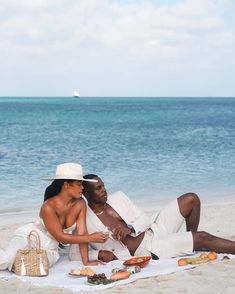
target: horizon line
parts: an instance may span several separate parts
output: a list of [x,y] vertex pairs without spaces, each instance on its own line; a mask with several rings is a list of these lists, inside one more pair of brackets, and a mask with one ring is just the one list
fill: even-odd
[[53,96],[43,95],[35,96],[27,95],[11,96],[13,95],[8,96],[4,95],[6,96],[0,96],[0,98],[67,98],[78,99],[78,100],[81,98],[235,98],[235,96],[184,96],[160,96],[80,96],[76,97],[72,96],[59,96],[55,95]]

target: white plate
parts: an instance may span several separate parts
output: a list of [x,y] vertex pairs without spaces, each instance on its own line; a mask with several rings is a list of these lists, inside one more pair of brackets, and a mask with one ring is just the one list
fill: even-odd
[[68,275],[72,277],[76,277],[85,278],[87,277],[87,275],[83,275],[74,273],[73,272],[69,272]]

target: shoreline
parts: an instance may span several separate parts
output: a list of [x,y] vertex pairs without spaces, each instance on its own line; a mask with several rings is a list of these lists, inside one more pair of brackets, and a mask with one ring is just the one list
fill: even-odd
[[[135,196],[135,193],[133,191],[130,193],[123,189],[119,189],[112,191],[108,191],[108,195],[116,192],[120,190],[124,192],[134,203],[138,204],[138,203],[142,204],[146,202],[150,202],[156,205],[162,204],[166,204],[172,200],[186,193],[196,193],[199,197],[203,203],[211,203],[209,202],[216,203],[233,202],[235,198],[235,187],[230,187],[229,189],[219,190],[209,190],[206,192],[199,189],[184,189],[180,191],[178,190],[174,192],[169,192],[171,191],[161,193],[156,191],[156,195],[149,194],[145,193],[142,193],[142,196]],[[36,202],[31,202],[27,197],[25,198],[18,192],[22,200],[16,202],[12,201],[7,201],[3,198],[0,202],[0,213],[11,212],[20,211],[18,212],[24,211],[28,211],[35,210],[35,206],[36,208],[40,208],[43,201],[43,197],[38,198]]]

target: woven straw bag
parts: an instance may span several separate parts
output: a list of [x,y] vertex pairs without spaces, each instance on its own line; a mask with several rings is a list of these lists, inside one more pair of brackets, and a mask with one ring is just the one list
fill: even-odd
[[[49,271],[49,263],[46,251],[43,249],[41,249],[41,243],[39,235],[37,231],[33,230],[29,233],[28,238],[28,248],[30,249],[23,249],[25,250],[19,249],[17,252],[13,268],[15,273],[18,275],[35,276],[44,276],[48,275]],[[32,238],[35,238],[36,242],[36,247],[33,247]]]

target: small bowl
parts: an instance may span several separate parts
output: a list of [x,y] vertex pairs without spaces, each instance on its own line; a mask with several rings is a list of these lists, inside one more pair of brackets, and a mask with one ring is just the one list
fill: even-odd
[[151,256],[143,256],[139,257],[135,257],[127,260],[123,263],[123,265],[128,266],[140,266],[138,267],[142,268],[146,267],[151,259]]

